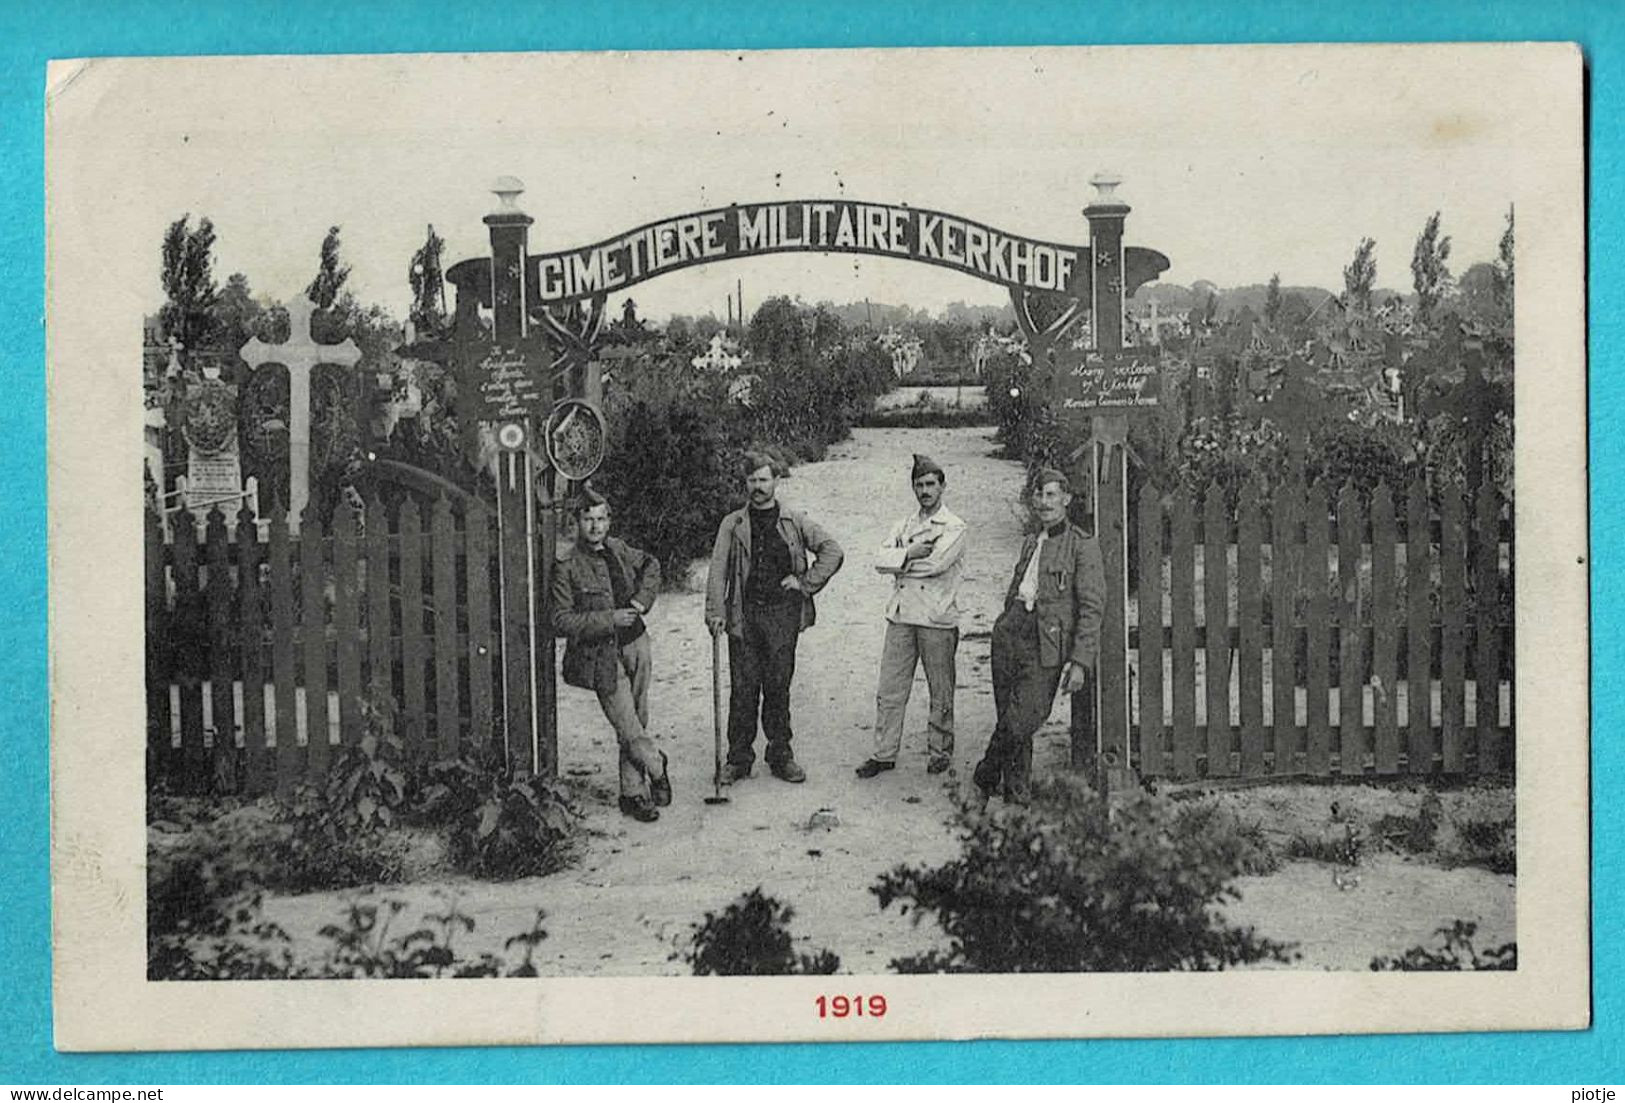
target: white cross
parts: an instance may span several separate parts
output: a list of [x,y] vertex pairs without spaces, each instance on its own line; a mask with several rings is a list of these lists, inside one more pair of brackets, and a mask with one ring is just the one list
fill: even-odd
[[290,531],[296,532],[309,497],[310,467],[310,374],[318,364],[354,367],[363,355],[351,338],[334,345],[317,344],[310,329],[315,306],[305,295],[297,295],[287,308],[290,326],[289,340],[281,344],[268,344],[254,337],[241,348],[240,354],[251,370],[269,364],[281,364],[288,368],[290,383],[290,495],[288,520]]

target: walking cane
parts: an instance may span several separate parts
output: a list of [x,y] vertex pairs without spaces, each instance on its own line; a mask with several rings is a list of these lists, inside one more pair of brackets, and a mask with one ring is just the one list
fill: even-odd
[[729,803],[730,798],[722,794],[722,752],[723,740],[722,717],[721,633],[712,632],[712,695],[714,730],[714,795],[705,797],[703,802],[710,806]]

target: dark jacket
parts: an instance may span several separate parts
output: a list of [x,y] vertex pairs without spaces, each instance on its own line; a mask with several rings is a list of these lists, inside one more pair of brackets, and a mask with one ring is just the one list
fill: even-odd
[[[705,611],[706,618],[724,617],[729,634],[741,634],[745,586],[751,567],[751,529],[748,505],[726,515],[720,524],[710,563]],[[841,567],[844,557],[843,549],[823,528],[800,512],[780,503],[778,529],[790,552],[791,569],[802,585],[801,630],[810,627],[816,619],[813,597]]]
[[[600,557],[584,548],[569,546],[559,550],[552,586],[554,631],[568,639],[561,672],[567,685],[593,690],[613,688],[620,656],[613,619],[614,603],[608,568]],[[605,547],[619,565],[631,587],[631,599],[646,611],[651,608],[659,591],[661,578],[659,562],[652,556],[612,536],[605,539]]]
[[[1049,668],[1070,661],[1093,669],[1098,653],[1105,598],[1105,584],[1102,561],[1096,541],[1069,522],[1060,535],[1046,539],[1042,550],[1034,611],[1039,627],[1040,664]],[[1021,581],[1038,541],[1037,532],[1026,536],[1006,597],[1006,604],[1016,600]]]

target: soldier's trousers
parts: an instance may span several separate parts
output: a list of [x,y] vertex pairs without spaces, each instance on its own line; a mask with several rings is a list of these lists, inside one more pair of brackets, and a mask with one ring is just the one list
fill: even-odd
[[1029,797],[1033,736],[1049,716],[1062,673],[1062,666],[1041,666],[1037,617],[1019,601],[1012,601],[995,623],[992,633],[991,664],[997,721],[987,749],[973,776],[977,785],[987,795],[1002,794],[1009,800],[1024,803]]
[[615,686],[598,690],[600,706],[616,733],[619,749],[620,796],[627,798],[646,798],[650,795],[649,779],[657,780],[665,775],[664,761],[647,732],[649,720],[648,689],[652,667],[650,638],[645,634],[621,647]]

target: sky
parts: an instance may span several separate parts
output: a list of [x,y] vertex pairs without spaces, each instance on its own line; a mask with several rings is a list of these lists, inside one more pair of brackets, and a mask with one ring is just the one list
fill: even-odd
[[[501,174],[522,179],[533,253],[589,244],[657,219],[735,202],[833,198],[929,206],[1028,237],[1084,244],[1091,175],[1110,170],[1124,179],[1118,195],[1132,206],[1125,239],[1168,255],[1167,283],[1261,284],[1277,271],[1284,283],[1334,287],[1362,235],[1377,239],[1378,286],[1408,289],[1410,249],[1427,216],[1438,209],[1454,244],[1453,270],[1493,257],[1513,195],[1506,163],[1535,151],[1507,147],[1496,48],[1317,48],[865,51],[240,59],[95,63],[91,84],[102,144],[83,153],[131,166],[115,202],[129,239],[150,244],[149,274],[130,289],[146,312],[160,306],[159,247],[166,224],[183,214],[211,217],[217,230],[216,279],[241,270],[257,293],[285,299],[309,283],[326,228],[339,225],[353,293],[405,316],[408,262],[431,223],[446,240],[446,263],[486,254],[490,185]],[[767,296],[897,303],[937,310],[954,301],[999,304],[1000,286],[900,259],[794,255],[733,260],[663,276],[629,289],[645,318],[724,311],[737,280],[751,309]]]

